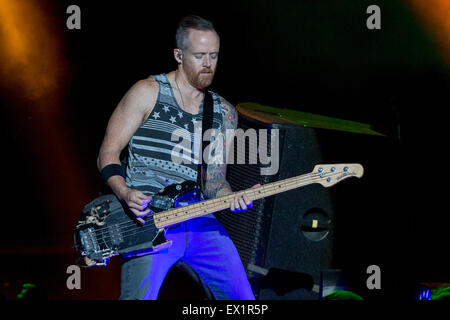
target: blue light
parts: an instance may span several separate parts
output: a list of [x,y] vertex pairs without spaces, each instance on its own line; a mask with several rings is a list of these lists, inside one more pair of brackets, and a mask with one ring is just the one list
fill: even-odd
[[417,300],[432,300],[431,294],[431,290],[427,288],[424,288],[419,290],[416,297],[417,297]]

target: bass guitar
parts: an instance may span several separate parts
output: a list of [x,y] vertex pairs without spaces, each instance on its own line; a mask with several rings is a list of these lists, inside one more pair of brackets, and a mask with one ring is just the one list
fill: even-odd
[[363,174],[363,167],[359,164],[324,164],[315,166],[313,172],[237,192],[214,199],[205,199],[196,183],[191,180],[173,184],[152,195],[152,199],[148,206],[150,213],[144,217],[145,224],[139,223],[126,205],[122,203],[112,194],[100,196],[85,206],[78,220],[74,234],[74,246],[76,250],[80,251],[86,265],[91,266],[107,265],[109,258],[120,254],[126,257],[150,254],[170,246],[171,242],[164,237],[165,229],[191,219],[228,209],[235,196],[245,194],[252,201],[316,183],[329,187],[349,177],[356,177],[360,178]]

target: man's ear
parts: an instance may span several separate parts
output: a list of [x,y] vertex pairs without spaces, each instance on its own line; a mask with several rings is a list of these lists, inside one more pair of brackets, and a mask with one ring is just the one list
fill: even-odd
[[182,62],[182,50],[177,48],[175,48],[174,51],[174,55],[175,59],[178,63],[179,64],[183,63]]

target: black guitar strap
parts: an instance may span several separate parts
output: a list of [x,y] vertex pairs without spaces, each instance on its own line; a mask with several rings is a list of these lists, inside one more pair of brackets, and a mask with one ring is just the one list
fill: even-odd
[[203,157],[205,148],[210,144],[210,141],[203,141],[204,134],[207,130],[212,128],[213,124],[213,99],[211,95],[208,90],[205,90],[203,105],[202,128],[201,145],[201,149],[200,162],[198,166],[197,184],[201,187],[202,191],[204,191],[204,184],[206,176],[207,168],[207,162]]

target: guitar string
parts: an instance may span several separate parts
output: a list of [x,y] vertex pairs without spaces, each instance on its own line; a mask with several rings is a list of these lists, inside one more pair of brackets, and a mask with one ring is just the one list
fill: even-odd
[[[127,227],[123,227],[120,233],[121,238],[123,239],[143,232],[147,232],[158,228],[152,223],[147,224],[139,226],[133,222],[133,225]],[[220,211],[227,208],[220,209],[216,209],[217,202],[216,199],[211,199],[213,200],[210,204],[205,207],[198,206],[200,210],[196,210],[192,213],[194,213],[193,219],[197,215],[202,216],[208,214],[201,210],[205,209],[210,213]],[[301,178],[297,177],[286,179],[288,182],[284,181],[285,188],[296,187],[300,186],[299,183],[303,183],[312,180],[306,176]],[[105,234],[101,231],[102,235],[96,234],[97,238],[101,237],[104,242],[111,240],[113,236],[109,233]],[[276,183],[270,188],[268,188],[270,192],[276,191]],[[251,191],[255,197],[257,189]],[[174,222],[173,225],[180,223],[178,222]],[[124,230],[125,228],[130,229],[125,231]],[[109,228],[102,228],[102,230]],[[210,209],[211,205],[213,210]],[[267,190],[268,185],[266,185]]]
[[[138,229],[127,230],[127,232],[131,232],[132,233],[126,234],[126,232],[122,232],[122,239],[132,236],[134,236],[143,232],[147,232],[156,229],[160,229],[153,224],[148,224],[150,225],[144,225],[139,227],[135,225],[134,226],[140,228]],[[108,237],[108,233],[107,236],[103,235],[102,240],[105,242],[111,239],[111,236]],[[286,183],[286,187],[289,187],[297,185],[298,184],[294,182],[290,182],[288,186]],[[204,211],[199,211],[197,210],[194,212],[199,213],[199,216],[205,215]],[[215,212],[223,210],[224,209],[216,209]],[[182,222],[174,222],[173,225],[175,225]],[[274,185],[272,191],[278,190],[277,189],[276,190]],[[210,210],[210,208],[207,209]],[[167,225],[170,226],[172,225]]]
[[[143,227],[134,233],[124,235],[123,238],[127,237],[134,236],[137,234],[144,232],[147,232],[151,230],[157,229],[159,228],[153,225],[149,225],[149,227],[145,227],[145,224]],[[288,186],[292,186],[292,184],[297,185],[297,183],[293,182],[288,183],[291,184]],[[203,212],[200,212],[199,216],[203,216]],[[173,225],[180,223],[181,222],[174,222]],[[129,230],[129,232],[136,231],[134,230]],[[219,209],[215,211],[219,211],[222,209]],[[272,191],[278,190],[274,188],[274,190]],[[170,226],[172,225],[167,225]],[[274,185],[273,187],[275,187]],[[270,196],[269,194],[268,196]],[[197,212],[199,212],[198,210]]]
[[[121,232],[122,238],[123,239],[132,236],[134,236],[138,234],[143,232],[147,232],[156,229],[160,229],[153,224],[149,224],[141,227],[136,225],[133,226],[140,228],[138,230],[134,229],[125,231],[127,232]],[[285,182],[284,185],[285,183],[286,188],[292,187],[293,184],[294,186],[293,190],[294,189],[300,186],[299,183],[303,183],[306,177],[304,177],[300,179],[292,179],[289,183]],[[108,234],[106,235],[103,234],[101,238],[106,245],[107,247],[109,246],[105,242],[111,240],[111,234],[108,238]],[[275,188],[277,184],[273,184],[271,189],[273,189],[272,191],[278,190]],[[205,213],[200,211],[196,210],[197,213],[200,212],[199,216],[205,215]],[[221,210],[222,209],[218,209],[211,212],[216,212]],[[333,175],[338,173],[331,173],[333,174],[328,174],[328,176]],[[174,222],[173,225],[175,225],[179,223],[180,222]],[[128,234],[125,233],[128,232],[132,232]],[[212,202],[211,205],[215,205]],[[170,225],[165,226],[168,227],[172,225]],[[293,178],[297,178],[299,177],[295,177]],[[277,192],[274,193],[277,194]],[[210,208],[207,209],[210,210]]]
[[[127,227],[132,227],[132,229],[130,230],[125,231],[121,230],[122,232],[121,231],[122,238],[131,236],[142,232],[149,231],[154,229],[158,229],[155,224],[151,223],[142,225],[136,225],[136,223],[132,221],[131,220],[132,225]],[[294,187],[299,183],[303,183],[305,179],[306,180],[310,180],[306,178],[308,177],[303,177],[302,179],[294,180],[294,179],[288,182],[284,183],[286,187],[290,187],[294,186]],[[102,228],[96,231],[98,231],[102,233],[102,238],[106,240],[110,239],[112,237],[107,235],[103,234],[103,230],[108,229],[108,227],[104,228]],[[201,210],[195,210],[194,215],[190,215],[193,219],[197,214],[200,216],[208,214]],[[268,192],[277,190],[275,185],[274,185],[269,189],[274,189],[272,190],[268,190],[270,191]],[[127,234],[125,233],[127,232],[132,232],[136,230],[140,230],[135,233]],[[225,208],[223,209],[218,209],[212,212],[222,211],[221,210],[227,209]],[[175,225],[182,222],[174,222],[173,225]],[[248,190],[253,192],[253,193],[258,190],[256,189],[254,190]],[[336,173],[330,173],[332,174],[327,174],[329,175],[338,174]],[[215,205],[212,203],[211,201],[211,205]],[[211,208],[207,208],[208,211]],[[215,209],[215,207],[212,208]],[[98,233],[97,236],[99,236]],[[293,177],[296,178],[298,177]],[[298,187],[301,185],[297,186]],[[266,195],[269,196],[271,195]],[[208,204],[207,207],[209,206]],[[172,225],[167,225],[170,226]],[[140,228],[138,229],[135,228]]]
[[[285,184],[294,182],[294,183],[298,182],[302,182],[305,180],[310,180],[311,175],[312,176],[317,176],[323,174],[321,173],[317,173],[313,174],[309,174],[309,176],[305,176],[301,178],[300,179],[301,176],[289,178],[284,181],[288,181],[290,182],[285,182]],[[136,226],[139,227],[135,221],[131,220],[130,221],[126,221],[115,225],[115,226],[123,226],[119,229],[126,227],[121,225],[129,225],[127,226],[132,227]],[[161,214],[165,214],[162,212],[160,213],[156,213],[147,215],[141,218],[145,219],[143,220],[148,220],[156,215]],[[248,190],[244,190],[236,192],[236,193],[243,192],[241,193],[253,192],[253,193],[259,189],[246,189]],[[213,201],[221,198],[217,198],[215,199],[211,199],[200,202],[199,202],[192,204],[192,206],[197,205],[198,207],[200,203],[203,203],[208,201],[215,202]],[[111,228],[109,227],[103,227],[98,229],[94,232],[99,233],[103,233],[104,230]],[[175,209],[179,209],[184,208],[186,207],[180,207],[178,208],[173,208],[166,211],[167,212],[172,211]],[[259,188],[263,189],[268,187],[268,185],[264,185]],[[197,210],[193,212],[198,212]],[[146,225],[148,224],[144,224],[144,226]],[[223,196],[226,197],[228,196]],[[184,210],[179,210],[182,211]]]
[[[156,225],[152,223],[139,226],[134,223],[131,227],[135,227],[140,229],[133,228],[125,231],[121,230],[122,239],[144,232],[147,232],[156,229],[160,229]],[[299,188],[300,187],[299,183],[306,182],[303,180],[311,180],[305,177],[300,180],[294,180],[284,183],[286,188],[294,186],[294,190],[297,184]],[[194,212],[201,216],[208,214],[203,211],[202,212],[203,208],[199,208],[202,210],[195,210]],[[111,239],[111,235],[108,234],[106,235],[103,234],[102,238],[105,242]],[[271,191],[276,191],[276,184],[272,186]],[[210,213],[220,211],[225,209],[218,209]],[[331,173],[327,176],[338,174],[339,173]],[[174,222],[173,225],[175,225],[182,222]],[[210,204],[214,206],[213,209],[215,209],[214,203]],[[212,208],[205,208],[209,211]],[[255,190],[250,190],[254,193],[257,189]],[[109,229],[107,228],[101,228],[104,229]],[[192,218],[196,217],[194,215]],[[317,174],[320,175],[321,173]],[[209,205],[206,206],[209,207]],[[269,196],[271,195],[266,195]],[[170,226],[172,225],[167,225]]]

